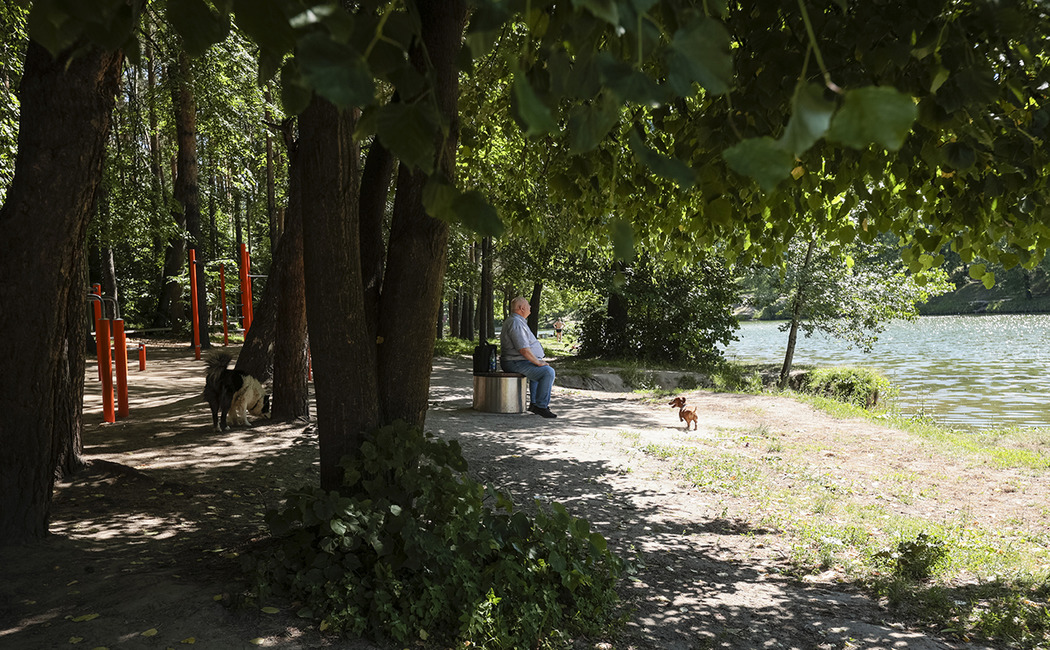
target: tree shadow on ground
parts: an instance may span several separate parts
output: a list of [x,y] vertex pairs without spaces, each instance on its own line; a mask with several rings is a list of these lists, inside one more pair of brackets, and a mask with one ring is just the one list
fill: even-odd
[[[256,608],[226,608],[244,588],[240,562],[254,542],[264,537],[263,512],[279,503],[287,489],[317,484],[317,442],[311,428],[301,423],[259,422],[255,427],[213,432],[208,407],[198,400],[203,383],[203,363],[183,356],[155,354],[153,370],[129,380],[133,415],[114,424],[101,424],[99,392],[89,367],[84,440],[88,455],[99,463],[56,489],[51,540],[32,548],[0,549],[0,646],[16,648],[63,647],[76,638],[87,647],[176,647],[190,639],[204,648],[305,647],[373,648],[370,643],[326,638],[308,623],[294,617],[292,604],[274,601],[280,611],[269,615]],[[627,397],[558,391],[558,419],[473,412],[468,359],[436,361],[427,430],[461,443],[473,477],[509,492],[520,506],[535,509],[562,502],[574,516],[586,517],[632,567],[621,588],[626,626],[608,638],[616,648],[842,648],[850,637],[861,647],[955,648],[880,622],[886,613],[847,586],[834,590],[797,583],[783,576],[784,561],[756,540],[770,531],[724,514],[716,503],[697,507],[705,497],[640,467],[642,460],[623,453],[622,439],[638,429],[668,430],[674,414]]]

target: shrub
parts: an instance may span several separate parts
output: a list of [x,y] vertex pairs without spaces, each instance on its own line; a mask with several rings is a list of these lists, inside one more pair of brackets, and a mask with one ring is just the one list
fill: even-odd
[[622,570],[622,562],[607,549],[604,537],[590,531],[588,521],[571,517],[559,503],[530,516],[514,509],[508,497],[465,477],[466,463],[456,442],[443,442],[401,423],[380,429],[355,457],[344,459],[345,485],[342,493],[305,488],[290,492],[282,509],[266,513],[275,543],[252,560],[260,598],[275,590],[303,603],[299,615],[321,621],[321,630],[404,642],[416,639],[463,640],[494,648],[549,646],[562,632],[596,633],[607,623],[615,598],[614,586]]
[[893,547],[882,550],[874,555],[874,559],[879,563],[888,567],[894,576],[901,579],[921,582],[929,579],[935,566],[947,557],[948,552],[945,544],[942,540],[924,533],[919,533],[914,540],[902,540]]
[[806,374],[800,387],[800,391],[823,396],[867,408],[871,408],[879,404],[879,400],[891,393],[893,388],[889,381],[879,372],[871,369],[851,367],[833,367],[829,368],[818,368]]

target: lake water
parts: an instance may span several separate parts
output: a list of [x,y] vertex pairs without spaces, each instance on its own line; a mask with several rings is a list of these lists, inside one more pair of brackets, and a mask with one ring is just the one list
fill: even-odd
[[[913,322],[895,321],[880,336],[871,353],[849,348],[845,342],[816,333],[809,339],[799,334],[793,364],[868,366],[882,371],[901,391],[896,404],[904,414],[924,413],[939,423],[961,428],[1018,427],[1050,427],[1050,315],[925,316]],[[788,333],[779,331],[780,322],[744,321],[736,335],[741,339],[728,345],[725,352],[728,359],[752,363],[783,363]]]

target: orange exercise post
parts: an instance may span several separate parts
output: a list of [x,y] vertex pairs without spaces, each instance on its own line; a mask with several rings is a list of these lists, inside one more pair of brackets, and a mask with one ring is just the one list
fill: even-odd
[[190,248],[189,253],[190,287],[191,291],[191,308],[195,359],[200,361],[201,355],[201,343],[199,318],[198,295],[195,248]]
[[144,344],[140,343],[138,348],[139,366],[139,371],[146,371],[146,349]]
[[220,276],[220,297],[222,308],[223,334],[224,346],[228,346],[228,318],[226,301],[225,276],[224,264],[220,264],[219,268]]
[[124,329],[124,320],[119,318],[112,321],[116,377],[117,401],[117,417],[127,417],[129,413],[127,370],[128,361],[127,348],[127,341]]
[[105,319],[99,319],[96,335],[99,340],[104,342],[99,358],[99,365],[102,373],[103,418],[106,423],[113,423],[115,419],[114,410],[113,387],[110,352],[109,342],[110,338],[110,332],[109,321]]

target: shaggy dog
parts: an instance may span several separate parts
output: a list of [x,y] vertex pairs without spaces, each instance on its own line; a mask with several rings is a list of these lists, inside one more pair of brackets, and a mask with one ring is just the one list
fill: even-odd
[[232,424],[248,426],[247,412],[257,416],[269,413],[269,397],[255,378],[242,371],[227,368],[233,356],[225,350],[209,354],[206,360],[207,367],[206,382],[203,396],[211,408],[214,431],[222,431],[228,428],[227,417],[232,409]]

